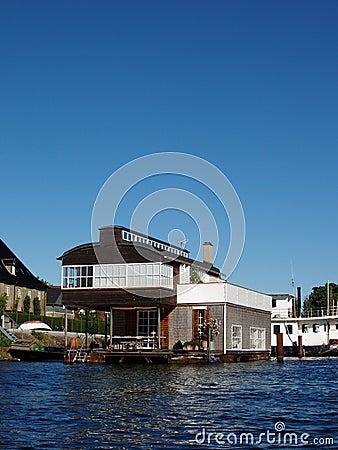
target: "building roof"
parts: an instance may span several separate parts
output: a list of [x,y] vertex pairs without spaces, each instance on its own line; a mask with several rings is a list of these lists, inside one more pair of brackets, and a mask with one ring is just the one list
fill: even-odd
[[[107,226],[100,229],[100,242],[88,243],[77,246],[64,252],[63,255],[57,258],[67,264],[98,264],[97,260],[96,253],[100,251],[100,248],[112,244],[112,242],[107,241],[107,233],[115,233],[115,241],[126,263],[127,262],[142,262],[134,259],[135,257],[139,258],[140,256],[136,251],[137,248],[143,248],[142,254],[144,258],[150,261],[160,261],[170,264],[171,261],[195,266],[215,276],[219,276],[220,270],[207,262],[196,261],[188,256],[189,252],[184,248],[184,255],[171,253],[164,249],[154,246],[154,242],[179,250],[183,250],[179,247],[173,245],[164,241],[137,232],[121,226]],[[118,231],[122,232],[124,231],[150,240],[152,243],[148,244],[143,242],[136,242],[132,240],[128,241],[121,238],[116,238]],[[126,249],[135,248],[134,253]],[[112,263],[116,263],[119,261],[108,261]],[[108,258],[112,255],[110,251]],[[78,261],[80,257],[82,262]]]
[[51,286],[47,288],[46,306],[61,306],[62,308],[62,295],[61,286]]
[[[25,287],[42,291],[47,291],[47,285],[34,276],[29,270],[16,256],[7,246],[0,238],[0,282],[10,285],[15,285],[21,287]],[[15,269],[12,271],[8,270],[11,267]]]

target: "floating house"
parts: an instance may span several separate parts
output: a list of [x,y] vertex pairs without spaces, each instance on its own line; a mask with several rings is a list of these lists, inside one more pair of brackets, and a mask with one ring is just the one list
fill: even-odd
[[283,340],[284,354],[287,356],[298,356],[298,348],[299,338],[301,338],[303,350],[303,354],[307,356],[337,354],[338,342],[338,309],[336,306],[324,309],[301,313],[300,308],[296,303],[300,303],[300,298],[296,298],[289,294],[271,294],[272,304],[271,339],[272,354],[276,354],[277,340],[278,333],[283,333]]
[[5,311],[23,311],[23,301],[27,296],[31,299],[30,312],[33,313],[33,303],[34,299],[37,299],[41,310],[41,314],[45,315],[47,285],[34,276],[29,270],[7,246],[1,239],[0,241],[0,293],[5,296],[6,302]]
[[265,359],[269,357],[271,338],[271,296],[231,284],[222,278],[220,270],[213,265],[212,243],[204,243],[204,261],[193,260],[186,249],[120,226],[108,226],[100,229],[99,241],[78,246],[68,250],[57,259],[62,260],[62,302],[67,309],[78,309],[106,311],[109,318],[110,349],[116,352],[129,350],[170,352],[174,349],[191,346],[196,350],[203,350],[203,341],[223,361]]

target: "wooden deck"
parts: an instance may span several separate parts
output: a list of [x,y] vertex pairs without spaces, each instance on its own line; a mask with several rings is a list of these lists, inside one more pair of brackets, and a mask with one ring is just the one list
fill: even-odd
[[223,363],[242,362],[260,360],[266,360],[270,358],[269,352],[233,352],[225,354],[217,353],[212,353],[209,360],[206,351],[187,351],[177,352],[156,350],[144,351],[140,350],[136,351],[121,351],[97,349],[87,349],[80,352],[76,350],[68,350],[65,354],[64,359],[64,363],[71,364],[77,364],[81,363],[90,364],[146,364],[205,364],[219,362]]

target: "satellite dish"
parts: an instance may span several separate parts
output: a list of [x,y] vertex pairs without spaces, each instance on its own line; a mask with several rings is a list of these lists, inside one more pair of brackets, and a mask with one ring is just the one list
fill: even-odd
[[182,240],[180,242],[180,247],[183,248],[184,248],[184,245],[189,241],[186,239]]

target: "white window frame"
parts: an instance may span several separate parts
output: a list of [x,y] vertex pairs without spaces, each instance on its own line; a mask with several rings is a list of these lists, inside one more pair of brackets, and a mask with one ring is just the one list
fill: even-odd
[[[157,332],[158,324],[158,313],[157,309],[152,309],[148,310],[138,310],[137,313],[137,336],[151,337],[155,337]],[[144,324],[140,323],[142,319],[146,320],[147,322],[146,326],[147,330],[144,330]],[[153,334],[152,331],[156,331]],[[140,316],[144,316],[143,318]],[[151,318],[149,317],[152,316]]]
[[125,230],[122,230],[122,239],[126,241],[132,242],[136,242],[146,244],[162,250],[186,257],[188,257],[188,252],[182,249],[182,250],[171,246],[166,244],[161,243],[157,241],[146,238]]
[[[242,349],[242,325],[234,324],[232,324],[231,331],[231,343],[232,349]],[[236,329],[236,333],[235,335],[235,331]],[[239,335],[238,333],[239,331]]]
[[257,350],[265,350],[266,348],[266,329],[261,327],[250,327],[250,349]]
[[[61,284],[63,289],[95,289],[102,288],[117,289],[140,288],[158,288],[162,287],[164,288],[173,289],[173,267],[169,265],[158,262],[152,263],[139,263],[117,264],[107,264],[90,266],[78,265],[62,267],[62,277]],[[91,268],[92,275],[88,275],[88,268]]]

